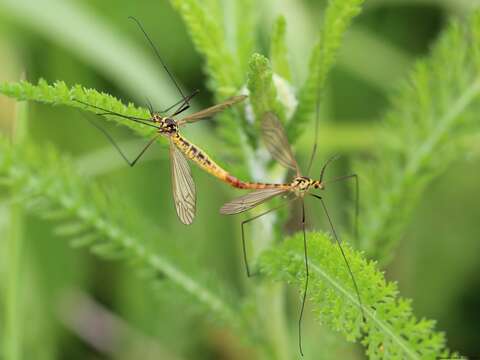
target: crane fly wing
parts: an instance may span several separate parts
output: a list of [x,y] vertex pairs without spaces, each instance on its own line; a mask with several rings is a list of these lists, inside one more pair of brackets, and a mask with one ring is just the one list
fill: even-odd
[[280,188],[274,188],[272,189],[261,189],[253,191],[247,194],[237,198],[230,202],[224,204],[220,210],[221,214],[231,215],[240,213],[249,210],[274,197],[282,194],[288,191],[288,189]]
[[298,176],[300,173],[298,165],[293,154],[282,124],[280,123],[275,114],[271,112],[267,112],[263,117],[262,122],[262,136],[265,144],[272,157],[285,167],[296,171]]
[[197,112],[187,116],[177,121],[177,124],[180,126],[186,123],[190,123],[195,122],[202,119],[211,117],[220,112],[221,112],[237,103],[247,98],[247,95],[238,95],[240,96],[235,96],[228,99],[221,103],[208,108]]
[[170,145],[170,152],[171,172],[173,196],[177,214],[180,219],[184,224],[188,225],[192,223],[195,216],[196,208],[196,193],[195,184],[192,177],[190,168],[186,159],[183,154],[175,145],[171,140]]

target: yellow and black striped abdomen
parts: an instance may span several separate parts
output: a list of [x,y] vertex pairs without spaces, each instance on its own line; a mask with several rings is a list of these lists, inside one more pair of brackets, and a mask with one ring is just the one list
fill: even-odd
[[183,138],[178,132],[170,137],[174,143],[182,152],[186,156],[197,164],[201,168],[212,175],[221,180],[236,188],[245,189],[255,189],[278,188],[289,188],[291,184],[271,184],[247,182],[242,181],[231,175],[224,169],[212,160],[204,151],[188,141],[189,140]]
[[211,159],[203,150],[194,145],[177,133],[171,137],[171,138],[174,143],[182,152],[185,156],[193,161],[201,168],[214,176],[223,180],[226,180],[228,173]]

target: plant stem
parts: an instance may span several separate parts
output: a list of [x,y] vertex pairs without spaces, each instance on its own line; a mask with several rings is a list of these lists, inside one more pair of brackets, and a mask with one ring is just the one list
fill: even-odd
[[21,262],[22,238],[21,219],[22,215],[19,206],[12,202],[10,209],[10,223],[9,232],[7,238],[7,253],[8,263],[7,276],[6,297],[5,342],[5,359],[12,360],[20,359],[20,348],[21,326],[19,297],[19,293]]
[[[268,282],[258,284],[255,290],[257,309],[264,333],[274,359],[282,360],[286,360],[290,359],[289,338],[286,316],[285,299],[285,286],[280,283],[273,284]],[[249,252],[253,255],[250,261],[254,262],[263,251],[273,246],[275,238],[274,226],[277,214],[273,213],[260,218],[252,224],[250,233],[255,235],[255,240],[250,242],[252,250]],[[265,169],[256,168],[265,174],[264,178],[269,178]],[[251,170],[254,162],[249,162]],[[252,153],[249,158],[252,161]]]
[[[10,212],[10,223],[6,246],[7,248],[7,259],[8,263],[7,272],[7,277],[5,313],[5,359],[10,360],[16,360],[21,358],[21,341],[22,327],[21,310],[20,287],[22,280],[21,272],[22,268],[23,217],[23,213],[19,204],[16,204],[12,196],[9,210]],[[17,104],[17,115],[13,125],[13,141],[17,143],[22,143],[26,135],[27,119],[27,107],[26,103]]]
[[273,351],[273,359],[286,360],[290,359],[290,350],[288,345],[290,342],[287,330],[287,322],[285,316],[286,311],[285,304],[285,286],[280,283],[265,283],[257,290],[259,309],[262,313],[262,318],[265,322],[264,330]]

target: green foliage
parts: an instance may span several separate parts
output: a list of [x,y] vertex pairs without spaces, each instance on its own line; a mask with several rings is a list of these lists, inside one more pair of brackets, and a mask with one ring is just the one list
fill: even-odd
[[[7,247],[8,275],[5,294],[5,307],[6,311],[5,318],[5,326],[4,330],[5,345],[0,347],[4,350],[4,357],[10,359],[20,359],[23,353],[22,346],[23,321],[22,314],[22,305],[24,302],[21,296],[21,284],[23,280],[21,270],[24,263],[24,253],[23,249],[24,237],[24,229],[25,217],[21,207],[12,201],[9,210],[10,224],[8,237],[4,241]],[[17,105],[17,115],[14,124],[13,141],[18,144],[22,144],[25,140],[27,133],[28,107],[26,103]]]
[[[64,82],[59,81],[50,86],[45,80],[39,80],[37,86],[26,81],[15,83],[0,83],[0,93],[21,101],[27,100],[54,105],[64,105],[74,107],[95,113],[101,113],[101,111],[72,100],[74,99],[111,111],[124,115],[132,116],[144,119],[149,119],[150,115],[147,109],[139,108],[130,103],[126,106],[120,101],[114,97],[108,94],[99,92],[93,89],[86,89],[79,85],[68,88]],[[246,147],[240,135],[240,125],[236,122],[240,115],[227,111],[219,116],[221,125],[217,130],[222,140],[232,148],[230,158],[236,160],[232,165],[233,169],[238,171],[239,176],[245,176],[247,172],[242,165],[244,162],[244,157],[242,149]],[[140,136],[150,138],[155,134],[155,129],[117,116],[102,116],[104,118],[117,124],[125,126],[131,129]],[[166,141],[161,136],[159,142]]]
[[239,0],[235,2],[236,8],[235,7],[236,23],[236,42],[237,58],[239,63],[242,76],[247,73],[250,58],[255,48],[255,37],[258,24],[258,13],[256,10],[257,2],[254,0]]
[[[12,146],[2,140],[0,144],[0,183],[15,190],[15,202],[30,211],[57,224],[56,233],[70,239],[73,246],[88,246],[94,254],[106,259],[122,259],[130,264],[152,284],[152,289],[159,289],[159,276],[165,276],[176,289],[189,294],[189,299],[203,306],[220,321],[248,338],[250,330],[243,310],[217,294],[228,291],[216,289],[218,284],[208,288],[200,280],[200,276],[185,273],[168,257],[155,252],[148,241],[152,233],[159,234],[159,229],[150,230],[135,212],[129,207],[112,204],[111,200],[120,198],[95,185],[88,184],[71,168],[69,159],[61,159],[53,149],[41,150],[31,146],[24,147]],[[374,264],[363,259],[361,254],[352,250],[345,244],[345,250],[360,289],[367,321],[367,325],[362,325],[361,315],[351,281],[338,249],[324,236],[310,232],[308,236],[311,270],[310,297],[320,320],[353,341],[359,338],[363,329],[367,334],[364,340],[369,354],[373,359],[383,353],[402,358],[428,358],[443,351],[443,335],[432,332],[433,323],[425,320],[417,322],[411,313],[409,302],[398,298],[398,292],[395,285],[387,283]],[[304,266],[301,236],[298,236],[263,254],[260,264],[263,272],[269,277],[288,281],[302,288]]]
[[279,16],[274,24],[272,31],[270,49],[270,57],[272,64],[273,71],[291,83],[292,78],[288,58],[288,54],[286,42],[286,22],[285,17]]
[[282,104],[277,99],[277,92],[273,80],[273,75],[269,60],[265,57],[259,54],[253,54],[250,61],[249,66],[248,80],[247,84],[250,94],[250,100],[257,123],[259,123],[265,113],[269,111],[272,111],[276,113],[281,121],[285,122],[285,112]]
[[[175,302],[183,294],[188,304],[199,305],[224,325],[263,348],[272,359],[281,349],[271,350],[275,345],[262,330],[270,329],[283,332],[271,324],[282,323],[277,319],[267,319],[268,324],[262,324],[262,307],[251,298],[231,300],[230,288],[221,285],[217,279],[208,282],[198,269],[186,270],[177,265],[174,257],[157,251],[149,240],[153,235],[169,236],[145,223],[132,208],[118,203],[118,197],[84,180],[52,149],[44,150],[29,146],[14,146],[0,140],[0,183],[12,191],[16,204],[55,223],[55,232],[70,239],[73,246],[88,247],[96,255],[106,259],[119,259],[130,264],[149,281],[157,294],[168,285],[173,289]],[[394,99],[394,107],[387,117],[386,133],[389,137],[372,167],[367,169],[370,181],[367,189],[362,188],[366,217],[361,220],[363,246],[369,255],[385,260],[389,249],[399,238],[417,198],[431,180],[463,153],[455,141],[466,127],[475,127],[474,116],[478,107],[480,50],[476,41],[480,36],[480,15],[476,15],[468,25],[453,24],[433,52],[432,57],[418,64],[411,78]],[[309,297],[318,319],[350,341],[362,341],[370,358],[394,358],[429,359],[448,354],[443,335],[435,331],[433,321],[417,320],[412,313],[410,301],[399,297],[396,285],[387,282],[374,263],[366,261],[363,254],[345,245],[347,255],[359,286],[367,320],[364,325],[349,274],[337,248],[325,235],[310,233],[308,237],[312,274]],[[291,76],[285,39],[286,25],[283,17],[278,18],[274,26],[270,49],[271,62],[261,54],[251,54],[255,47],[254,37],[244,35],[256,27],[255,1],[237,0],[235,55],[228,46],[218,1],[170,0],[187,25],[196,48],[205,58],[209,85],[218,100],[240,92],[248,69],[247,85],[253,111],[257,120],[266,111],[275,111],[285,124],[287,107],[278,100],[274,72],[288,80]],[[298,139],[314,111],[317,100],[324,90],[328,74],[334,64],[344,34],[352,18],[359,13],[363,0],[331,0],[328,5],[318,41],[312,52],[308,76],[299,93],[299,105],[288,127],[289,139]],[[79,86],[68,88],[63,81],[50,85],[42,80],[36,85],[26,82],[0,84],[0,92],[13,98],[74,107],[96,112],[72,100],[77,99],[118,113],[144,118],[150,117],[147,110],[124,104],[112,96]],[[266,277],[289,282],[303,290],[304,279],[303,246],[300,236],[295,236],[279,246],[265,252],[259,261]],[[245,166],[255,162],[245,135],[256,136],[238,108],[221,115],[217,131],[236,163],[229,163],[228,170],[240,177],[246,174]],[[112,116],[110,121],[127,126],[142,136],[150,137],[155,130]],[[256,282],[257,295],[283,295],[282,291],[261,293],[269,287]],[[160,281],[159,276],[166,276],[167,282]]]
[[341,45],[343,37],[352,19],[360,13],[364,0],[330,0],[326,12],[319,39],[312,52],[309,63],[309,72],[308,77],[302,86],[298,96],[299,104],[292,120],[287,128],[290,141],[295,141],[301,133],[315,111],[316,104],[324,89],[328,73],[334,65],[338,51]]
[[468,128],[480,129],[476,115],[480,110],[480,45],[478,41],[480,30],[480,14],[476,13],[469,21],[462,25],[456,22],[452,24],[434,48],[430,57],[417,63],[412,74],[392,98],[392,108],[386,116],[384,137],[387,139],[377,153],[377,161],[364,171],[368,176],[369,181],[365,182],[363,202],[365,215],[360,222],[362,226],[362,247],[374,258],[384,261],[390,259],[392,246],[398,242],[419,196],[428,185],[432,179],[440,174],[455,160],[463,156],[464,151],[459,145],[460,136]]
[[[246,33],[250,34],[257,24],[254,14],[254,7],[255,3],[251,0],[241,0],[236,5],[236,10],[239,10],[237,20],[236,55],[227,44],[223,18],[218,11],[211,10],[217,6],[208,3],[201,3],[197,0],[170,0],[171,4],[182,17],[187,27],[196,48],[205,58],[206,62],[205,71],[209,77],[208,82],[209,88],[215,95],[217,101],[223,100],[227,97],[238,94],[243,84],[246,65],[254,46],[253,36],[245,36]],[[245,153],[248,145],[243,137],[242,127],[244,123],[243,112],[232,113],[219,115],[219,125],[216,132],[228,148],[232,149],[228,159],[232,162],[231,171],[235,171],[239,177],[247,176]]]
[[[309,300],[314,306],[314,311],[319,321],[343,335],[348,341],[357,341],[366,333],[362,341],[370,359],[436,359],[441,356],[447,356],[444,335],[434,331],[434,321],[426,320],[417,320],[413,314],[410,300],[399,297],[396,284],[386,281],[382,272],[378,270],[374,262],[366,260],[360,252],[354,250],[347,244],[343,245],[348,260],[360,291],[366,322],[362,322],[362,314],[352,281],[338,247],[327,236],[317,233],[307,233],[310,272],[309,291]],[[264,252],[260,260],[261,271],[270,278],[292,284],[303,292],[305,277],[305,270],[303,240],[303,234],[299,234],[284,241],[281,245]]]
[[[149,115],[148,110],[136,107],[131,103],[126,106],[114,97],[108,94],[99,92],[93,89],[82,88],[79,84],[69,89],[63,81],[57,81],[53,85],[49,85],[46,81],[41,79],[36,86],[26,81],[22,81],[17,83],[0,83],[0,93],[16,99],[20,101],[34,101],[47,104],[56,105],[65,105],[78,108],[96,113],[101,113],[101,111],[78,103],[74,99],[96,106],[125,115],[148,119]],[[119,124],[129,127],[140,135],[147,136],[153,135],[154,130],[144,125],[114,116],[106,118]]]
[[219,19],[214,19],[206,6],[202,6],[197,0],[171,0],[171,4],[181,15],[189,30],[192,39],[197,49],[206,59],[206,71],[209,76],[209,86],[211,90],[217,94],[217,100],[234,95],[241,84],[241,74],[232,54],[227,47],[225,37],[225,33]]
[[[15,203],[28,211],[56,224],[56,233],[69,239],[74,247],[89,247],[93,254],[105,259],[122,260],[132,265],[142,279],[149,281],[153,290],[163,287],[163,282],[168,281],[177,292],[188,294],[189,305],[200,306],[218,321],[232,329],[239,331],[246,325],[242,310],[230,300],[229,290],[223,289],[216,281],[213,286],[202,280],[202,271],[197,269],[191,275],[182,270],[173,259],[169,259],[167,255],[158,253],[153,246],[152,240],[159,237],[168,238],[168,234],[150,226],[129,206],[123,206],[118,203],[120,197],[96,185],[90,184],[72,169],[70,159],[62,158],[52,148],[42,149],[32,146],[13,146],[0,137],[0,185],[14,190],[13,194]],[[250,331],[244,329],[240,332],[248,338]]]

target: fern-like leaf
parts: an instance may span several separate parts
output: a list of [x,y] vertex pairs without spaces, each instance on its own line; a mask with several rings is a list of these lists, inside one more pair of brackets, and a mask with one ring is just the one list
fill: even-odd
[[196,48],[205,57],[206,63],[206,71],[209,76],[209,87],[215,93],[218,100],[234,95],[241,85],[241,81],[242,77],[237,64],[232,54],[227,47],[224,31],[219,20],[211,16],[205,6],[202,6],[198,0],[170,0],[171,4],[179,13],[182,17],[189,31]]
[[283,122],[285,122],[285,110],[283,106],[277,99],[277,93],[273,79],[273,75],[269,60],[261,54],[253,54],[250,61],[249,66],[248,80],[247,84],[250,94],[250,102],[252,106],[256,121],[259,122],[265,113],[271,111],[278,115],[279,119]]
[[335,62],[338,51],[345,33],[352,19],[360,13],[364,0],[330,0],[326,12],[319,40],[315,46],[310,57],[308,78],[300,89],[299,98],[299,105],[292,120],[288,125],[287,132],[292,142],[299,136],[314,112],[317,100],[324,88],[328,74]]
[[290,67],[288,59],[288,52],[286,42],[286,22],[285,17],[279,16],[274,24],[271,37],[270,52],[270,57],[272,64],[272,68],[275,73],[279,75],[283,78],[290,82],[292,81]]
[[480,33],[480,13],[477,12],[469,21],[461,25],[457,22],[453,23],[440,39],[429,58],[418,63],[409,79],[392,98],[394,107],[386,116],[384,136],[388,139],[378,153],[378,161],[364,171],[369,174],[364,199],[366,216],[362,220],[362,246],[371,256],[385,262],[392,247],[399,239],[419,196],[433,178],[441,173],[456,159],[460,158],[465,153],[458,145],[463,130],[470,126],[479,131],[478,114],[480,110],[480,45],[477,40]]
[[[108,94],[99,92],[93,89],[89,89],[76,85],[70,88],[62,81],[58,81],[51,85],[41,78],[37,85],[25,81],[0,83],[0,92],[7,96],[14,98],[20,101],[33,101],[53,105],[64,105],[77,108],[95,113],[99,113],[102,111],[77,103],[74,99],[124,115],[147,119],[150,117],[148,110],[136,107],[131,103],[126,106],[116,98]],[[128,127],[140,135],[145,136],[150,136],[154,134],[155,130],[149,127],[124,119],[114,116],[104,118]]]
[[240,65],[241,75],[244,76],[248,70],[248,64],[255,47],[255,36],[251,36],[256,33],[258,22],[258,13],[256,8],[257,4],[254,0],[239,0],[235,2],[236,10],[235,8],[236,26],[236,42],[237,58]]
[[[111,95],[77,85],[70,88],[62,81],[58,81],[51,85],[44,80],[39,80],[37,86],[26,81],[0,83],[0,93],[21,101],[25,100],[38,102],[53,105],[64,105],[96,113],[102,111],[77,103],[74,99],[124,115],[146,119],[150,117],[148,109],[138,108],[131,104],[126,105]],[[245,177],[249,174],[245,167],[244,150],[247,146],[241,134],[241,118],[238,108],[219,114],[217,131],[221,139],[232,149],[229,154],[229,159],[232,164],[230,171],[234,171],[240,177]],[[150,139],[155,133],[156,129],[116,116],[103,116],[101,118],[129,128],[139,135]],[[165,142],[164,137],[158,137],[160,142]]]
[[14,201],[32,213],[55,222],[57,233],[70,239],[74,246],[88,246],[95,255],[105,259],[120,259],[130,264],[149,281],[154,289],[161,286],[159,278],[166,278],[175,290],[181,294],[186,294],[190,307],[198,305],[223,324],[248,337],[250,331],[245,329],[246,323],[242,315],[242,310],[231,301],[230,291],[222,288],[217,279],[214,286],[202,281],[197,270],[195,275],[189,274],[181,269],[176,263],[165,255],[157,253],[149,240],[154,233],[157,240],[158,236],[170,237],[163,232],[146,225],[140,216],[128,206],[113,204],[110,199],[120,199],[97,186],[89,184],[71,168],[71,160],[62,158],[51,148],[38,149],[32,146],[13,146],[0,137],[0,180],[2,187],[15,188]]
[[[396,284],[387,282],[383,273],[378,270],[375,263],[364,259],[361,253],[353,250],[346,243],[343,246],[358,285],[363,304],[363,311],[366,317],[366,323],[362,322],[362,314],[352,281],[338,247],[327,236],[317,233],[307,233],[308,242],[310,277],[308,298],[312,305],[319,321],[342,335],[349,341],[357,341],[361,339],[366,348],[366,352],[370,359],[435,359],[448,354],[443,333],[434,332],[434,321],[416,319],[412,312],[411,301],[399,297]],[[300,234],[284,241],[282,245],[264,252],[260,259],[260,266],[263,273],[272,279],[286,281],[303,291],[305,275],[303,236]],[[366,334],[362,339],[362,332]]]

